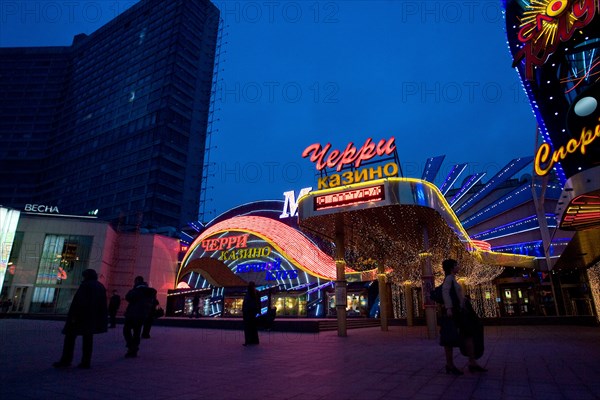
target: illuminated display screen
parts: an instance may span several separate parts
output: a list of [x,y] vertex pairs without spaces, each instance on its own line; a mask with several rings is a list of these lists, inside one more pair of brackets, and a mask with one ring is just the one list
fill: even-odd
[[344,206],[353,205],[375,201],[385,200],[385,193],[383,184],[376,186],[368,187],[318,196],[314,198],[314,211]]

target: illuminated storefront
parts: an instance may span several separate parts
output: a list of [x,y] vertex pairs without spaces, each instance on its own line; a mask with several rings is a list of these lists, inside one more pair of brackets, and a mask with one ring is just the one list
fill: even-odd
[[[295,205],[288,193],[286,202],[259,202],[231,210],[210,224],[190,243],[177,275],[177,289],[169,292],[168,315],[180,316],[191,315],[193,298],[200,292],[201,316],[240,317],[242,301],[248,282],[254,281],[261,294],[262,312],[274,306],[279,317],[322,317],[334,315],[329,307],[335,272],[335,261],[310,238],[296,228]],[[376,302],[367,303],[368,284],[373,280],[373,274],[348,271],[356,282],[356,293],[348,295],[350,301],[353,295],[362,295],[361,312],[357,314],[355,305],[348,307],[348,314],[354,316],[365,316],[370,309],[377,306]]]
[[[68,312],[72,299],[81,282],[82,271],[89,268],[96,270],[100,280],[110,293],[115,289],[123,297],[132,286],[135,275],[142,275],[158,292],[159,303],[165,304],[167,288],[172,288],[177,264],[178,240],[160,235],[116,232],[109,223],[90,216],[75,216],[58,214],[49,207],[27,207],[19,213],[18,223],[13,224],[12,247],[3,246],[7,267],[0,297],[4,306],[3,312],[18,314],[62,315]],[[11,220],[2,215],[2,221]],[[121,314],[126,306],[123,302]],[[2,238],[3,244],[8,242]]]
[[[443,156],[428,159],[421,179],[403,178],[393,138],[376,141],[368,139],[359,147],[351,143],[339,150],[317,144],[307,146],[302,155],[314,162],[317,169],[317,189],[306,188],[284,192],[282,201],[263,201],[240,206],[226,212],[207,224],[193,223],[176,280],[178,288],[169,292],[168,315],[191,315],[194,296],[199,295],[199,314],[203,316],[238,317],[247,283],[254,280],[261,291],[263,312],[274,306],[281,317],[376,317],[384,315],[410,320],[427,317],[427,310],[433,306],[427,294],[432,286],[441,279],[441,261],[449,256],[459,259],[462,266],[461,279],[481,316],[489,318],[504,317],[566,315],[588,315],[596,312],[584,306],[585,296],[575,290],[577,285],[549,273],[549,262],[559,258],[569,243],[570,235],[554,236],[547,256],[540,228],[557,226],[555,216],[548,212],[532,215],[535,202],[532,189],[538,187],[528,174],[514,177],[535,162],[533,156],[514,158],[484,183],[484,172],[464,177],[467,164],[454,165],[439,187],[433,183],[443,161]],[[548,204],[559,203],[560,188],[552,180],[545,190]]]

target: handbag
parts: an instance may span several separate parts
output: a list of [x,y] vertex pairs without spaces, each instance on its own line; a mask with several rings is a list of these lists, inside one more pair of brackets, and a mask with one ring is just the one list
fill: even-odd
[[165,313],[162,307],[159,306],[155,308],[154,311],[153,315],[154,319],[157,319],[163,317]]
[[[484,327],[479,317],[473,308],[469,298],[465,302],[465,311],[463,317],[463,324],[464,328],[463,333],[465,337],[471,337],[473,342],[473,357],[478,360],[483,354],[485,349],[484,340]],[[461,354],[468,357],[469,355],[463,340],[460,347]]]

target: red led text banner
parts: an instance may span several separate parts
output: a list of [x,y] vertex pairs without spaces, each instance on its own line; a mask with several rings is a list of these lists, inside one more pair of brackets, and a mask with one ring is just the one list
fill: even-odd
[[353,205],[376,201],[384,200],[385,198],[384,185],[379,185],[377,186],[367,187],[358,189],[350,190],[342,192],[329,194],[318,196],[314,198],[314,209],[315,211],[344,206]]

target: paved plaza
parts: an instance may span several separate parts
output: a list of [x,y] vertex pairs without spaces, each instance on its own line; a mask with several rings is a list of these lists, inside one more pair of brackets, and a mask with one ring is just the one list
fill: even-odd
[[[480,362],[490,370],[486,373],[469,373],[466,367],[466,359],[456,352],[456,363],[466,374],[457,377],[445,374],[443,352],[435,340],[426,339],[426,327],[392,326],[387,333],[375,328],[349,330],[347,338],[340,338],[335,331],[318,333],[260,332],[261,345],[243,348],[243,331],[153,326],[152,339],[142,341],[139,358],[124,359],[125,349],[120,326],[96,337],[91,370],[72,368],[58,371],[50,366],[58,359],[62,348],[61,321],[0,319],[0,399],[177,399],[537,399],[600,399],[600,328],[576,326],[486,326],[486,351]],[[74,364],[78,364],[81,351],[81,338],[77,340]]]

